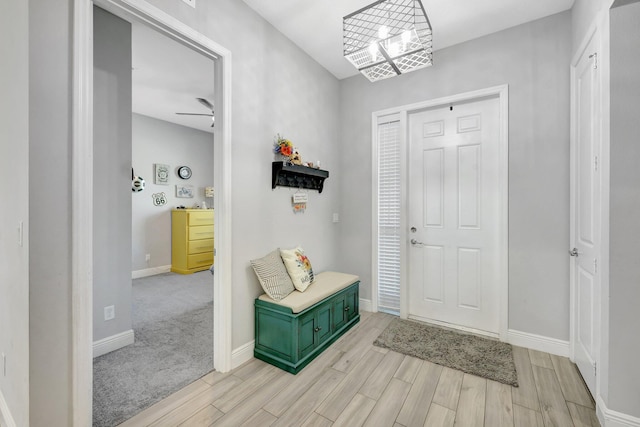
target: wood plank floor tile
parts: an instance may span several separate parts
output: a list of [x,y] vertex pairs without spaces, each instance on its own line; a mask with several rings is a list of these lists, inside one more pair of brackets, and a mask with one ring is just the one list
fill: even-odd
[[436,403],[432,403],[429,409],[426,420],[425,419],[424,427],[452,427],[454,424],[456,412],[455,411],[437,404]]
[[551,360],[556,373],[564,396],[567,401],[572,402],[585,407],[595,408],[593,400],[584,384],[584,382],[576,366],[567,358],[554,355],[551,355]]
[[455,412],[457,407],[464,374],[462,371],[456,370],[450,368],[444,367],[442,372],[433,398],[433,402],[439,405],[449,409]]
[[264,427],[271,426],[276,420],[277,422],[277,417],[262,409],[258,411],[241,425],[241,427]]
[[544,427],[544,424],[542,416],[540,412],[518,405],[514,404],[513,406],[514,416],[514,427]]
[[167,414],[158,420],[149,425],[152,427],[172,427],[177,426],[203,409],[211,405],[213,398],[212,396],[213,388],[205,391]]
[[344,379],[335,390],[333,394],[326,399],[315,411],[329,420],[335,421],[353,398],[363,384],[386,356],[370,349],[354,366],[350,373],[346,375]]
[[535,411],[539,411],[540,407],[537,390],[533,376],[532,367],[529,356],[528,350],[522,347],[512,346],[514,361],[516,367],[519,387],[512,388],[512,399],[513,403],[526,407]]
[[575,427],[600,427],[600,424],[594,409],[578,405],[572,402],[567,402],[567,403],[571,417],[574,423]]
[[234,369],[233,375],[242,379],[245,380],[255,375],[262,369],[263,369],[267,363],[255,358],[247,362],[242,365],[235,370]]
[[211,405],[207,405],[206,407],[202,409],[179,425],[181,427],[185,427],[202,426],[204,427],[209,426],[218,419],[224,415],[221,411]]
[[484,423],[485,406],[486,396],[487,380],[470,374],[464,374],[454,425],[462,427],[482,427]]
[[486,403],[485,414],[485,426],[500,427],[514,427],[513,407],[512,403],[511,386],[493,381],[487,381]]
[[551,369],[543,368],[534,365],[532,368],[534,377],[540,400],[541,410],[544,422],[546,426],[572,426],[573,423],[570,415],[555,372]]
[[318,406],[324,400],[331,394],[347,375],[343,372],[330,368],[318,379],[318,381],[305,392],[301,396],[288,410],[283,413],[273,425],[275,427],[292,427],[299,426]]
[[393,425],[410,390],[411,384],[395,378],[392,378],[380,399],[376,403],[368,418],[363,425],[369,427],[377,427]]
[[373,342],[381,332],[381,329],[373,328],[364,332],[358,343],[344,353],[341,359],[333,365],[334,369],[344,372],[349,372],[357,361],[372,347]]
[[531,364],[550,369],[553,369],[553,365],[549,354],[539,351],[531,349],[528,349],[528,352]]
[[397,371],[393,377],[408,383],[413,383],[417,375],[419,369],[423,362],[422,360],[414,357],[409,356],[405,356],[400,366]]
[[359,427],[363,425],[373,409],[377,401],[360,394],[356,394],[333,424],[333,427]]
[[[390,351],[386,353],[384,358],[379,365],[367,379],[360,389],[360,393],[376,401],[382,394],[388,383],[397,371],[405,356],[396,352]],[[374,345],[373,349],[377,351],[377,349]]]
[[331,427],[333,423],[329,420],[314,412],[309,416],[301,426],[302,427]]
[[254,374],[254,376],[244,381],[238,386],[232,389],[213,402],[214,406],[226,414],[235,406],[252,394],[277,377],[282,371],[273,366],[265,364],[261,369]]
[[396,420],[399,423],[408,427],[420,427],[424,425],[429,408],[429,403],[431,402],[438,384],[443,367],[424,360],[419,370],[415,380]]
[[204,381],[197,380],[171,395],[141,412],[118,426],[121,427],[146,427],[152,423],[190,400],[204,391],[212,387]]

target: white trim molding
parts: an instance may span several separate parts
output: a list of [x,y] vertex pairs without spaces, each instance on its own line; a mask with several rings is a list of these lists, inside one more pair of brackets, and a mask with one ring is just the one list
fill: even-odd
[[597,411],[597,415],[602,426],[605,427],[640,427],[640,418],[628,415],[623,413],[608,409],[602,398],[599,395],[596,401]]
[[17,427],[17,425],[11,414],[11,413],[4,397],[0,390],[0,427]]
[[509,329],[507,335],[507,342],[513,345],[549,353],[560,356],[566,357],[570,356],[570,342],[562,340],[525,332]]
[[160,274],[168,273],[171,269],[171,265],[164,265],[166,266],[161,266],[145,269],[132,271],[132,279],[136,279],[141,278],[148,277]]
[[252,359],[254,356],[255,339],[237,348],[232,351],[232,358],[231,369],[234,369],[238,367]]
[[104,338],[93,343],[93,358],[95,358],[124,347],[134,343],[135,341],[135,337],[133,329],[129,329],[129,330]]
[[361,311],[372,312],[372,301],[368,299],[364,299],[360,298],[359,301],[359,310]]

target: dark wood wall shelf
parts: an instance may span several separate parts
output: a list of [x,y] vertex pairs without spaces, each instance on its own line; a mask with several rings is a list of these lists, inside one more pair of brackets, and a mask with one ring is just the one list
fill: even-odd
[[279,186],[317,190],[320,194],[323,189],[324,180],[329,176],[329,171],[298,165],[287,165],[281,161],[274,161],[272,165],[272,190]]

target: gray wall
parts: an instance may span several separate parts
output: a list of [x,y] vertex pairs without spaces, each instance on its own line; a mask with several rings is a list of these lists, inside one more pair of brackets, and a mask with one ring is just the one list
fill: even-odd
[[609,314],[609,408],[640,418],[640,365],[637,360],[640,350],[638,304],[640,300],[640,267],[637,244],[640,240],[640,225],[637,220],[640,216],[640,168],[637,163],[640,158],[638,103],[640,96],[640,3],[635,3],[611,9],[610,19],[611,29],[611,74],[610,207],[610,251]]
[[[349,156],[342,156],[341,241],[341,269],[361,275],[363,284],[371,284],[371,192],[371,113],[379,110],[503,84],[509,84],[509,328],[563,340],[569,340],[569,274],[566,250],[569,237],[569,61],[571,51],[570,12],[565,12],[442,50],[435,51],[433,67],[372,84],[361,75],[341,81],[341,141],[348,141]],[[371,289],[365,286],[361,288],[361,298],[371,298]]]
[[[27,426],[29,417],[29,303],[29,182],[28,178],[29,158],[29,100],[27,95],[29,82],[28,41],[28,4],[24,2],[1,1],[0,6],[0,84],[0,192],[5,205],[0,211],[0,326],[0,352],[6,356],[6,376],[0,375],[0,399],[6,401],[10,414],[0,414],[0,425],[3,417],[12,418],[18,426]],[[17,229],[20,222],[24,224],[23,244],[19,247]]]
[[604,4],[608,2],[608,0],[575,0],[575,2],[571,12],[572,14],[572,53],[574,53],[585,36],[589,28],[595,21],[597,14],[604,8]]
[[31,240],[29,254],[29,311],[30,419],[31,427],[71,425],[71,369],[72,363],[71,340],[71,219],[72,215],[71,196],[71,41],[71,0],[29,0],[29,220]]
[[[132,271],[171,265],[171,210],[179,205],[190,207],[195,203],[201,204],[204,199],[204,186],[213,186],[213,134],[137,114],[133,114],[133,138],[132,163],[137,173],[145,177],[146,187],[143,192],[132,193]],[[154,185],[154,163],[169,164],[171,172],[168,185]],[[188,184],[194,186],[194,199],[175,198],[175,184]],[[186,181],[177,176],[176,167],[187,164],[192,170],[192,177]],[[163,206],[153,206],[152,193],[166,193],[167,204]],[[150,262],[145,261],[145,254],[151,255]],[[207,199],[208,205],[213,200]]]
[[[132,94],[131,57],[131,24],[101,9],[96,7],[94,11],[94,214],[93,305],[93,339],[96,341],[131,329],[131,234],[132,220],[131,171],[132,135],[131,98]],[[104,306],[115,306],[115,319],[104,321]]]

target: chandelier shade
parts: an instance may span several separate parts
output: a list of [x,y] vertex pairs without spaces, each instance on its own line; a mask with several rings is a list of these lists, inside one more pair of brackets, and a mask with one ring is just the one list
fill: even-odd
[[432,45],[432,28],[421,1],[417,0],[379,0],[343,18],[343,56],[372,82],[402,74],[432,65],[433,50]]

